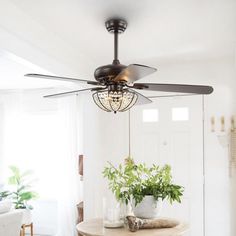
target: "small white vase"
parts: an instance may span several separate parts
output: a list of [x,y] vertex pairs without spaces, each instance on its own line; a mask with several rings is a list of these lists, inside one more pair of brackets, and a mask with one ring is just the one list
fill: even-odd
[[135,216],[141,218],[147,219],[158,218],[159,214],[160,215],[162,207],[162,200],[155,200],[153,196],[149,195],[148,195],[144,197],[144,198],[136,207],[133,202],[133,211]]

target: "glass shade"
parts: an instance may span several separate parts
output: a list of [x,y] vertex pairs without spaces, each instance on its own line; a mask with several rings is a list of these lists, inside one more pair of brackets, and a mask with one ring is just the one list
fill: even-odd
[[97,106],[104,110],[108,112],[121,112],[129,110],[136,102],[138,98],[138,95],[134,92],[128,90],[116,91],[102,90],[104,91],[99,91],[93,94],[93,99]]

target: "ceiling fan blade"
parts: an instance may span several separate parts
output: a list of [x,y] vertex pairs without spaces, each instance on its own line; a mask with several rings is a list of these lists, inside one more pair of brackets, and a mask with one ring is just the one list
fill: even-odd
[[99,83],[95,81],[84,80],[72,78],[66,77],[54,76],[50,75],[38,74],[25,74],[26,77],[34,77],[44,79],[48,79],[57,80],[71,82],[76,82],[80,83],[82,82],[92,85],[99,85]]
[[138,92],[131,89],[130,90],[138,95],[138,98],[135,104],[136,105],[142,105],[152,103],[152,100],[145,96],[139,93]]
[[143,65],[136,64],[132,64],[128,66],[123,70],[115,77],[114,81],[125,81],[128,83],[133,83],[133,82],[142,78],[155,72],[158,69],[150,67]]
[[79,93],[79,92],[92,91],[102,90],[105,88],[96,87],[98,88],[90,88],[86,89],[76,90],[65,92],[53,94],[43,96],[45,97],[43,98],[54,98],[63,97]]
[[172,92],[186,93],[201,94],[211,94],[213,91],[213,87],[209,86],[199,85],[193,85],[175,84],[163,84],[145,83],[136,83],[131,87],[134,89],[148,90],[153,91]]

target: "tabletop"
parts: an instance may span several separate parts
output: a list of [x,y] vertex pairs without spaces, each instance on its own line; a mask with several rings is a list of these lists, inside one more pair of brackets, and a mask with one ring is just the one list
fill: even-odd
[[181,236],[188,231],[188,225],[184,223],[181,223],[175,227],[171,228],[153,229],[145,229],[139,230],[136,232],[131,232],[126,228],[117,228],[113,229],[105,228],[104,229],[102,219],[91,219],[78,224],[76,227],[78,232],[81,234],[85,236]]

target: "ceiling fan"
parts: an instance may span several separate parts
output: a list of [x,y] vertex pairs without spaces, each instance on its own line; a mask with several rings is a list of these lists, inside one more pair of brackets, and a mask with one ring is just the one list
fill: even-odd
[[70,95],[85,91],[89,91],[93,92],[93,99],[97,106],[108,112],[121,112],[129,110],[134,105],[145,104],[153,101],[136,91],[143,90],[169,92],[173,92],[193,94],[211,94],[213,90],[212,86],[195,85],[173,84],[145,83],[136,83],[136,81],[146,76],[156,72],[156,68],[138,64],[122,65],[118,59],[118,35],[126,30],[127,22],[121,19],[111,19],[105,22],[106,29],[110,32],[114,34],[114,59],[112,64],[101,66],[96,69],[94,73],[95,81],[84,80],[72,78],[39,74],[26,74],[27,77],[36,77],[44,79],[49,79],[74,82],[85,83],[96,87],[83,89],[48,95],[43,97],[58,97]]

